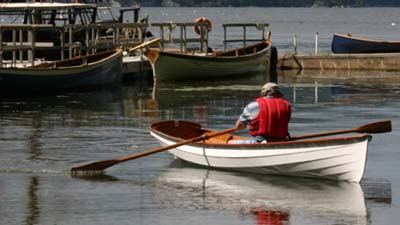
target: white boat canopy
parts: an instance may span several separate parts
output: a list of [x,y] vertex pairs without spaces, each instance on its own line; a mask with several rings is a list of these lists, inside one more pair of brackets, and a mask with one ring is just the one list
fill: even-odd
[[55,10],[74,9],[91,9],[96,8],[96,5],[92,4],[76,3],[61,3],[57,2],[49,3],[33,2],[31,3],[0,3],[0,11],[13,11],[30,10],[34,9],[39,10]]

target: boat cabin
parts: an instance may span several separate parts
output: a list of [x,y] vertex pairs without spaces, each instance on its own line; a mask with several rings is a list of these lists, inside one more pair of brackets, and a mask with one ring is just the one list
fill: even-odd
[[17,24],[49,24],[54,25],[77,24],[90,24],[96,22],[97,14],[97,6],[93,4],[75,3],[68,3],[48,2],[44,3],[38,2],[34,2],[30,3],[0,3],[0,13],[1,17],[8,16],[11,21],[6,21],[3,17],[4,23]]
[[[27,60],[30,67],[37,61],[51,61],[69,59],[77,56],[84,55],[93,54],[100,51],[110,50],[117,47],[131,48],[143,42],[144,35],[147,25],[147,18],[145,18],[143,23],[138,23],[140,7],[125,8],[120,10],[120,14],[117,18],[113,16],[109,7],[99,7],[95,4],[77,3],[43,2],[35,2],[25,3],[0,3],[0,67],[6,66],[17,67],[27,65]],[[101,13],[103,9],[108,10],[110,13]],[[132,15],[128,14],[132,11]]]

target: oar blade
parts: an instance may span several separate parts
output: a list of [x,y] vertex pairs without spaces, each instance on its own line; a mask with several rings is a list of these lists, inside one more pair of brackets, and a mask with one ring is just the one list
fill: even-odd
[[381,121],[368,124],[362,126],[358,128],[357,129],[358,132],[363,133],[383,133],[390,132],[392,131],[392,127],[390,119],[386,121]]
[[119,162],[118,160],[112,159],[110,160],[106,160],[94,162],[88,163],[78,166],[71,168],[71,172],[84,171],[100,171],[104,170],[109,167],[110,167]]

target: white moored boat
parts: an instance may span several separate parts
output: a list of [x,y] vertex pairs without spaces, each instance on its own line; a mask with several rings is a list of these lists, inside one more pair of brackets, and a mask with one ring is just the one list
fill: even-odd
[[148,55],[155,55],[149,58],[153,65],[154,75],[158,80],[188,80],[193,79],[216,78],[235,76],[241,75],[246,76],[263,72],[268,70],[270,66],[271,43],[268,41],[257,43],[257,44],[236,49],[225,52],[216,52],[212,54],[184,54],[176,52],[164,52],[153,49]]
[[[259,24],[251,23],[238,24],[234,23],[223,24],[224,32],[224,50],[213,50],[208,47],[208,35],[207,28],[198,28],[205,31],[199,33],[200,38],[186,38],[187,34],[186,31],[191,26],[201,26],[197,23],[166,23],[157,23],[152,26],[160,26],[161,37],[162,36],[160,48],[153,48],[149,49],[146,54],[153,68],[153,76],[158,80],[197,80],[225,78],[234,76],[241,77],[248,77],[255,74],[268,73],[271,65],[272,45],[269,34],[265,38],[265,28],[270,24],[263,23]],[[167,40],[163,37],[164,27],[177,26],[181,32],[179,39],[171,39]],[[243,29],[243,39],[227,39],[227,27],[234,27]],[[259,39],[249,39],[246,33],[248,28],[255,28],[261,32],[262,37]],[[169,43],[181,43],[180,48],[167,48],[161,47]],[[200,49],[193,49],[187,48],[186,44],[195,43],[200,43]],[[227,43],[243,43],[243,46],[238,46],[228,49]]]
[[[366,160],[368,143],[371,139],[370,135],[362,134],[328,138],[274,142],[262,144],[228,144],[227,141],[233,139],[244,139],[242,137],[225,134],[203,140],[198,141],[177,147],[168,151],[173,155],[183,160],[199,165],[213,168],[244,171],[249,172],[267,174],[277,174],[306,177],[314,177],[328,179],[358,182],[362,179],[364,172]],[[151,125],[150,129],[151,135],[155,137],[162,145],[171,145],[177,143],[203,135],[212,133],[213,131],[202,128],[199,124],[186,121],[162,121]]]

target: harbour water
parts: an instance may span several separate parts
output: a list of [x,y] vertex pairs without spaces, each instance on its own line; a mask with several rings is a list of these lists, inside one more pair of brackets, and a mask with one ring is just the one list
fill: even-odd
[[[365,174],[361,184],[276,176],[256,176],[249,174],[195,168],[175,159],[165,152],[120,164],[108,169],[105,174],[70,174],[69,169],[83,162],[107,159],[136,153],[159,146],[148,130],[150,123],[170,119],[183,119],[197,122],[208,128],[219,130],[231,128],[245,104],[256,97],[262,84],[269,81],[269,76],[262,74],[236,79],[178,82],[159,82],[155,85],[149,80],[133,80],[113,89],[90,90],[30,96],[9,96],[0,98],[0,224],[14,225],[27,224],[53,225],[98,224],[169,224],[265,224],[300,225],[369,224],[373,225],[396,224],[400,217],[400,177],[397,171],[400,165],[400,156],[398,152],[400,133],[400,76],[399,72],[297,71],[278,72],[277,81],[293,107],[293,114],[289,131],[294,135],[352,128],[378,120],[392,120],[393,132],[374,135],[369,147]],[[267,8],[142,8],[142,14],[148,14],[151,22],[171,21],[184,22],[200,16],[207,16],[213,23],[210,46],[222,47],[222,22],[267,22],[271,24],[272,40],[281,53],[291,51],[293,35],[298,34],[299,51],[314,52],[314,34],[320,32],[320,51],[328,51],[331,34],[335,32],[361,34],[384,39],[396,39],[400,24],[397,17],[400,9],[391,8],[341,9]]]

